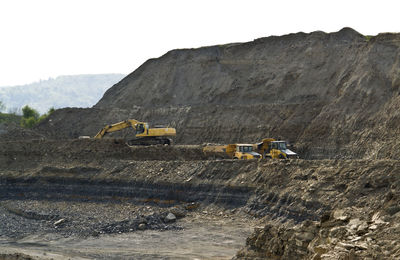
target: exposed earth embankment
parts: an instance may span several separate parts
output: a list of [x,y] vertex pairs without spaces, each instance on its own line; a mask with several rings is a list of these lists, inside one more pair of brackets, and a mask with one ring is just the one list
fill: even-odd
[[[110,146],[119,145],[107,140],[76,140],[63,142],[43,141],[19,142],[26,150],[16,149],[19,145],[13,144],[14,149],[4,149],[0,151],[1,168],[0,185],[2,220],[1,236],[20,238],[30,234],[50,234],[66,236],[90,237],[108,234],[130,233],[142,230],[180,230],[182,222],[167,222],[166,217],[170,213],[188,220],[209,209],[210,214],[221,214],[227,216],[235,216],[243,220],[247,218],[260,223],[274,223],[260,230],[247,240],[247,247],[238,253],[238,257],[291,257],[298,256],[309,257],[326,254],[346,256],[353,254],[361,257],[374,256],[387,257],[398,254],[399,246],[395,238],[400,232],[398,224],[400,211],[399,200],[400,182],[398,175],[400,164],[397,160],[343,160],[243,161],[223,160],[213,161],[196,158],[190,152],[196,153],[197,146],[159,147],[142,147],[115,149],[109,154]],[[99,155],[91,159],[76,142],[82,142]],[[58,158],[43,155],[57,148]],[[175,160],[163,159],[175,153],[183,155]],[[152,154],[158,149],[157,157],[145,157],[148,153]],[[50,158],[50,160],[37,160],[40,158]],[[54,224],[62,219],[60,226]]]
[[[25,257],[55,259],[75,258],[208,259],[258,259],[400,259],[400,162],[400,35],[387,33],[367,38],[348,27],[336,33],[313,32],[258,39],[251,42],[172,51],[157,59],[151,59],[110,89],[94,107],[89,109],[67,108],[56,111],[29,132],[12,126],[0,126],[0,238],[0,258],[21,259]],[[255,143],[266,137],[280,138],[289,141],[302,159],[265,161],[209,160],[203,156],[201,148],[204,143]],[[131,118],[157,125],[170,125],[178,130],[174,146],[128,147],[124,142],[134,134],[128,129],[111,134],[104,140],[76,139],[80,136],[94,136],[103,126]]]
[[314,32],[309,34],[299,33],[276,37],[261,38],[250,42],[171,51],[159,58],[150,60],[107,91],[103,97],[92,109],[65,109],[57,111],[37,128],[40,133],[51,138],[75,138],[81,135],[93,135],[105,125],[132,118],[158,125],[169,125],[177,129],[176,143],[183,144],[255,142],[267,137],[281,138],[292,143],[308,158],[333,158],[356,159],[399,158],[400,144],[398,140],[400,111],[400,34],[382,34],[372,37],[366,37],[349,28],[345,28],[335,33]]

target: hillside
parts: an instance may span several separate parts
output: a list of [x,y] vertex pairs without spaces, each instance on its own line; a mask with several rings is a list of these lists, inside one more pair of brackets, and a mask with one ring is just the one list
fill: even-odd
[[0,87],[0,99],[5,105],[9,111],[14,112],[26,105],[28,105],[36,109],[42,114],[47,112],[49,108],[80,107],[91,107],[101,98],[105,91],[124,77],[124,74],[95,74],[91,75],[78,75],[62,76],[25,85],[19,86]]
[[372,38],[363,36],[349,27],[335,33],[314,32],[309,34],[299,33],[258,39],[251,42],[171,51],[159,58],[149,60],[106,92],[104,96],[92,109],[67,109],[58,111],[50,118],[51,122],[44,122],[37,130],[53,138],[69,138],[81,135],[93,135],[104,125],[128,118],[133,118],[156,124],[168,124],[178,129],[177,143],[196,144],[207,142],[254,142],[265,137],[280,137],[293,143],[306,158],[398,158],[400,154],[399,128],[400,84],[400,34],[380,34]]
[[[137,259],[342,259],[400,259],[400,161],[399,119],[400,115],[400,34],[381,34],[368,38],[347,27],[336,33],[312,32],[262,38],[251,42],[171,51],[159,58],[150,60],[108,90],[93,108],[59,108],[31,131],[5,126],[0,136],[0,258],[53,259],[81,258],[88,259],[130,258]],[[272,159],[244,160],[211,158],[202,153],[203,143],[254,142],[266,137],[282,138],[291,142],[301,159]],[[135,118],[156,125],[170,125],[177,128],[176,145],[128,146],[123,138],[126,131],[115,132],[102,139],[77,138],[81,135],[94,135],[102,126],[128,118]]]

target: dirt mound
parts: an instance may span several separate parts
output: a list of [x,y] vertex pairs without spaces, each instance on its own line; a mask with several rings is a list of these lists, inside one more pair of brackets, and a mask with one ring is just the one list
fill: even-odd
[[[51,140],[37,139],[39,140],[20,141],[4,142],[0,142],[0,169],[24,169],[27,165],[32,166],[39,166],[51,162],[56,162],[60,164],[65,164],[76,161],[80,163],[93,163],[96,165],[100,164],[107,159],[130,160],[143,161],[164,160],[176,161],[185,160],[204,160],[206,159],[202,152],[202,146],[164,146],[160,145],[154,146],[137,146],[129,147],[124,140],[118,139],[104,139],[100,140],[96,139],[68,140]],[[90,168],[78,168],[68,173],[90,171]]]
[[158,124],[170,125],[177,128],[176,143],[195,144],[206,142],[232,143],[237,142],[254,142],[266,137],[279,137],[294,143],[306,158],[399,158],[398,124],[400,100],[399,34],[383,34],[370,38],[365,37],[351,29],[345,28],[338,32],[329,34],[321,32],[291,34],[279,37],[268,37],[245,43],[221,45],[196,49],[174,50],[157,59],[151,59],[116,85],[109,89],[95,107],[90,109],[65,109],[58,111],[36,129],[42,133],[53,138],[68,138],[83,135],[93,135],[104,125],[131,118]]
[[0,142],[9,141],[27,140],[34,139],[45,139],[44,135],[32,130],[23,128],[17,125],[13,124],[0,124]]

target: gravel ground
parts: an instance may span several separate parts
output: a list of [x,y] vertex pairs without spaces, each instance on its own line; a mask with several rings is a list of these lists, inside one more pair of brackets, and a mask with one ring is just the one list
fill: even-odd
[[187,209],[188,205],[177,205],[170,207],[160,207],[154,203],[139,205],[135,205],[129,202],[114,201],[106,202],[72,202],[60,201],[54,202],[50,201],[28,200],[5,200],[0,202],[0,237],[21,238],[29,234],[46,234],[53,233],[58,234],[64,237],[75,236],[81,237],[96,236],[103,234],[107,234],[132,232],[138,230],[178,230],[182,228],[176,223],[176,219],[168,220],[167,215],[172,212],[175,218],[182,218],[188,213]]
[[[4,252],[11,258],[17,253],[21,253],[36,259],[122,259],[130,259],[134,258],[147,259],[230,259],[243,246],[245,239],[251,232],[256,222],[254,219],[247,219],[239,214],[234,215],[231,210],[226,210],[212,205],[205,207],[192,204],[178,205],[171,207],[161,207],[152,202],[141,205],[135,205],[128,202],[115,203],[75,202],[55,202],[31,200],[2,201],[0,208],[0,252]],[[174,212],[177,219],[166,221],[167,214]],[[58,225],[54,224],[62,219],[66,220]]]

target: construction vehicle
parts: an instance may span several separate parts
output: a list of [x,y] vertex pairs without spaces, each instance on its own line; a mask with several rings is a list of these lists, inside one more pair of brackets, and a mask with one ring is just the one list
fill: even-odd
[[288,149],[286,141],[276,140],[272,138],[267,138],[262,140],[262,142],[255,144],[255,151],[259,153],[266,159],[295,159],[299,158],[297,154],[297,153],[294,152]]
[[203,153],[208,157],[212,158],[231,159],[249,160],[252,159],[261,159],[261,155],[260,154],[253,151],[253,145],[251,144],[230,144],[228,145],[210,145],[203,147]]
[[111,125],[107,125],[98,132],[94,137],[96,139],[100,139],[104,137],[108,133],[119,131],[127,128],[132,127],[135,133],[135,138],[131,140],[127,140],[127,145],[153,145],[160,144],[171,145],[173,140],[169,137],[176,136],[176,129],[168,127],[162,127],[150,128],[148,123],[142,122],[132,119],[128,119]]

